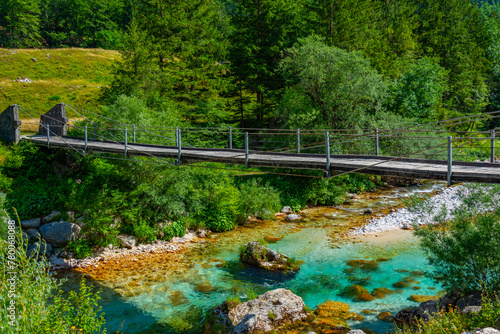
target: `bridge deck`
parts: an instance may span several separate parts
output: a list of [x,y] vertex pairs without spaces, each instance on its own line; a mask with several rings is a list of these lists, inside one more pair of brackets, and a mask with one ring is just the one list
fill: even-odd
[[[401,158],[390,161],[393,157],[350,155],[331,155],[330,166],[333,173],[336,171],[343,172],[365,167],[360,173],[379,175],[398,176],[427,179],[446,180],[447,174],[447,161]],[[326,169],[326,155],[249,151],[249,167],[273,167],[324,170]],[[500,164],[468,162],[454,162],[452,170],[452,181],[459,182],[500,183]],[[182,147],[182,162],[211,161],[223,163],[245,165],[245,155],[243,150],[233,149],[211,149]],[[178,148],[173,146],[164,146],[141,144],[133,144],[129,143],[127,149],[127,156],[154,156],[164,158],[178,159]],[[94,152],[124,154],[124,143],[94,141],[88,140],[87,152]],[[70,137],[50,137],[50,148],[72,148],[82,150],[86,147],[83,139]],[[22,138],[31,141],[40,146],[47,146],[47,136],[35,136],[30,138],[26,137]],[[383,164],[371,166],[379,163]]]

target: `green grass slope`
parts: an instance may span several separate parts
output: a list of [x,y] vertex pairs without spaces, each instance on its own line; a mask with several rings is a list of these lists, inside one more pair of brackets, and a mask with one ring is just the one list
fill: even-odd
[[[97,49],[89,49],[71,48],[69,49],[0,49],[0,109],[3,110],[11,104],[16,104],[43,113],[47,111],[56,104],[62,102],[82,108],[96,110],[99,106],[97,99],[101,87],[109,84],[112,78],[111,71],[112,63],[121,56],[117,51]],[[19,82],[17,78],[29,78],[32,82]],[[27,115],[21,114],[20,117],[25,119]]]

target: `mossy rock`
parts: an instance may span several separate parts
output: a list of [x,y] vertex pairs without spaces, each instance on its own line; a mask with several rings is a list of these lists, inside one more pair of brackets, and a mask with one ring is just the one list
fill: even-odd
[[411,287],[412,283],[404,280],[400,281],[399,281],[391,285],[394,287],[397,288],[407,288]]
[[325,302],[317,306],[316,310],[314,312],[316,316],[323,317],[336,317],[341,318],[348,314],[349,314],[349,309],[350,309],[349,305],[341,302],[329,301],[325,301]]
[[347,265],[351,267],[356,268],[367,271],[374,271],[378,269],[378,262],[370,260],[356,260],[352,259],[354,260],[349,260],[347,261]]
[[352,275],[347,278],[349,282],[354,284],[361,285],[367,285],[369,284],[371,280],[371,276],[362,277],[354,276],[356,275]]
[[396,291],[383,287],[379,288],[375,288],[372,292],[371,294],[376,297],[376,298],[381,299],[385,298],[387,295],[396,293],[394,292]]
[[364,316],[359,314],[356,315],[356,316],[351,319],[354,321],[364,321]]
[[356,299],[356,300],[366,302],[370,301],[375,300],[375,297],[372,295],[368,293],[361,293]]
[[423,295],[411,295],[410,298],[410,300],[414,302],[421,303],[426,302],[432,300],[436,301],[439,300],[439,296]]
[[266,242],[271,243],[276,243],[282,239],[282,238],[271,236],[265,236],[264,239]]
[[184,304],[189,302],[189,300],[187,299],[182,291],[174,290],[169,292],[169,298],[172,304],[172,305],[176,306]]
[[345,295],[352,298],[357,301],[361,301],[365,302],[367,301],[371,301],[375,299],[375,297],[369,293],[367,289],[359,285],[352,285],[345,290]]
[[212,285],[208,282],[198,284],[195,288],[195,290],[202,293],[210,293],[213,289]]
[[394,320],[394,316],[389,312],[382,312],[377,315],[377,316],[379,320],[387,322],[392,322]]

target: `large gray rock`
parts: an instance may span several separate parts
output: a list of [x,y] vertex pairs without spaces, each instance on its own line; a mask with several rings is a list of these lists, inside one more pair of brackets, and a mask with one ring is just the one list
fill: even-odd
[[494,328],[484,328],[480,330],[475,332],[474,334],[500,334],[500,331]]
[[33,218],[35,219],[26,220],[22,221],[21,224],[22,228],[25,229],[36,229],[40,227],[41,223],[41,219],[39,218]]
[[285,219],[287,221],[297,221],[302,219],[302,217],[300,215],[296,214],[288,214]]
[[30,240],[34,240],[35,241],[40,239],[41,237],[40,231],[38,229],[34,228],[26,230],[26,233],[29,237]]
[[52,253],[52,245],[49,244],[42,240],[35,243],[28,247],[27,253],[28,257],[34,256],[38,258],[42,256],[44,256],[49,257]]
[[291,207],[289,206],[285,206],[281,209],[281,213],[289,214],[294,212],[293,211]]
[[40,227],[40,231],[43,237],[47,242],[52,244],[57,247],[67,245],[71,240],[75,240],[80,231],[80,227],[73,223],[61,221],[59,222],[54,222],[45,224]]
[[52,211],[50,214],[42,218],[41,223],[42,221],[42,224],[48,223],[57,220],[55,219],[59,219],[62,215],[59,211]]
[[137,242],[135,237],[128,235],[117,235],[117,239],[118,239],[122,248],[127,248],[131,249],[135,247]]
[[273,331],[282,326],[306,318],[305,305],[302,298],[285,289],[278,289],[266,292],[255,299],[235,306],[229,310],[226,303],[218,307],[214,310],[215,322],[225,327],[229,333],[260,333]]
[[288,257],[262,245],[258,242],[251,242],[246,244],[244,248],[240,253],[240,260],[245,263],[267,270],[282,271],[286,272],[297,271],[301,268]]
[[438,312],[438,303],[439,302],[430,300],[430,301],[425,302],[421,303],[417,309],[418,309],[418,313],[423,320],[424,318],[424,321],[428,321],[432,315]]
[[458,299],[456,302],[456,306],[461,310],[468,306],[481,306],[482,302],[482,295],[480,291],[475,291],[471,293],[462,298]]

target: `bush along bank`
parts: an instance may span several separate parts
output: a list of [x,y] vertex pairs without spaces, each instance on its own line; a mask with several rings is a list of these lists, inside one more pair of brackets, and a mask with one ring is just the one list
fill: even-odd
[[[395,321],[404,333],[485,333],[498,334],[500,327],[500,271],[500,210],[497,197],[500,187],[489,185],[469,185],[457,193],[458,204],[451,210],[442,209],[440,215],[435,216],[435,223],[416,228],[415,233],[420,239],[422,247],[427,253],[428,259],[433,268],[433,278],[439,280],[449,292],[437,301],[430,300],[422,303],[416,308],[403,310],[396,315]],[[425,213],[436,209],[427,203],[421,202],[413,209]]]
[[[70,151],[41,149],[28,142],[22,142],[9,148],[4,145],[0,146],[0,192],[6,193],[6,207],[16,209],[33,244],[39,234],[50,244],[46,236],[61,233],[65,235],[64,242],[54,240],[56,248],[65,247],[80,258],[90,256],[94,250],[106,247],[130,247],[135,243],[150,243],[157,240],[168,241],[175,237],[183,237],[187,231],[209,230],[215,232],[229,231],[250,217],[269,220],[285,203],[295,212],[307,205],[322,205],[341,204],[345,199],[346,193],[355,193],[375,189],[378,182],[361,175],[345,176],[329,180],[276,175],[246,175],[248,170],[240,171],[215,169],[219,165],[206,165],[202,168],[149,163],[146,159],[123,161],[80,155]],[[49,217],[53,210],[58,217]]]

